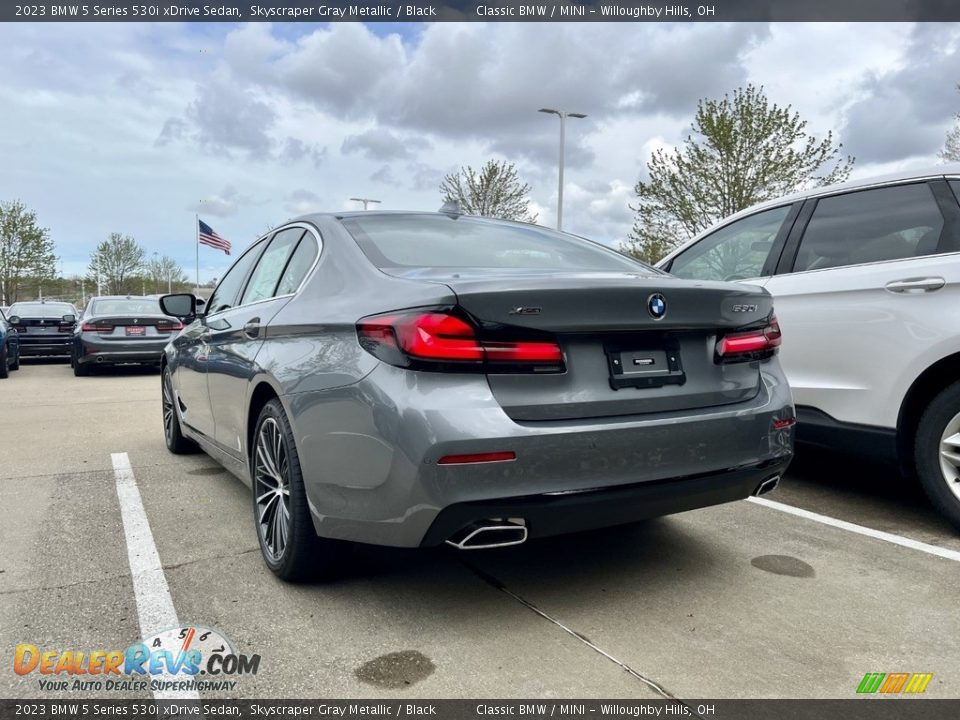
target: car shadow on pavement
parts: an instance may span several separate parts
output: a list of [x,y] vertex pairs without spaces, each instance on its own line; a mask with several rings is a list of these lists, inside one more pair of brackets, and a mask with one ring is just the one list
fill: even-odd
[[770,495],[769,499],[876,529],[897,533],[948,546],[960,545],[960,534],[934,509],[917,480],[903,473],[897,463],[860,455],[798,445],[794,459],[777,491]]
[[501,570],[510,575],[536,576],[541,580],[552,578],[567,584],[583,573],[585,582],[592,582],[599,575],[615,578],[625,572],[658,575],[679,570],[705,573],[715,564],[716,554],[711,549],[709,535],[693,532],[668,518],[657,518],[636,523],[590,531],[530,540],[522,545],[498,549],[465,551],[447,547],[404,549],[359,545],[353,548],[342,581],[377,578],[386,580],[393,576],[409,578],[424,573],[428,574],[461,566],[492,584]]

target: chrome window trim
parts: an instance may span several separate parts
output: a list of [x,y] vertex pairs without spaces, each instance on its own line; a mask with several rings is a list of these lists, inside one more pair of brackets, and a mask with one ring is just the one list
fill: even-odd
[[[299,293],[315,271],[323,252],[324,244],[319,230],[310,224],[302,222],[293,222],[275,228],[257,238],[244,253],[234,263],[227,272],[251,249],[265,239],[285,230],[293,228],[302,228],[312,234],[317,243],[318,249],[313,262],[298,287],[294,292],[273,296],[248,303],[236,305],[226,309],[210,315],[203,315],[204,319],[218,316],[242,308],[250,307],[274,300],[293,297]],[[211,295],[211,299],[219,287],[219,282]],[[246,283],[241,291],[241,298],[246,289]]]

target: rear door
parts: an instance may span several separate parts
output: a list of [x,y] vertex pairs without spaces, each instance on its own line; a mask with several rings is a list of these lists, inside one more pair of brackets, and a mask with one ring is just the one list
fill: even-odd
[[214,321],[207,322],[210,333],[208,344],[207,378],[215,429],[215,438],[220,445],[238,455],[242,452],[242,440],[246,427],[247,395],[250,381],[256,373],[255,358],[264,341],[267,325],[292,295],[293,290],[283,288],[284,292],[278,294],[281,278],[305,234],[311,236],[307,243],[316,242],[304,226],[298,225],[279,230],[269,242],[252,271],[236,306],[219,314]]
[[781,358],[798,406],[808,406],[844,422],[893,428],[896,424],[900,403],[907,386],[930,361],[924,357],[956,336],[956,310],[960,302],[960,207],[945,180],[864,189],[809,200],[785,248],[776,275],[767,281],[784,334]]

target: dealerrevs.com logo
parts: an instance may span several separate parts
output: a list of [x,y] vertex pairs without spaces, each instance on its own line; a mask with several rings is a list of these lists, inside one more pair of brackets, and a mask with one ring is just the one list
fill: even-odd
[[42,649],[35,644],[21,643],[15,649],[13,670],[16,674],[25,677],[36,676],[39,689],[45,691],[100,691],[233,690],[238,683],[236,677],[258,673],[261,658],[259,654],[238,654],[224,635],[215,630],[200,626],[171,628],[123,649],[59,650]]

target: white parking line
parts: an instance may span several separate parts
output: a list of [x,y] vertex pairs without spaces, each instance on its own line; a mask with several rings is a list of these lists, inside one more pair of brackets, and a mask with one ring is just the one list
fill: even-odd
[[[150,638],[164,630],[176,627],[179,623],[150,527],[127,453],[115,453],[111,455],[127,548],[128,556],[142,639]],[[153,696],[159,700],[191,700],[200,699],[197,691],[156,691]],[[175,679],[171,676],[155,676],[162,680]]]
[[841,529],[946,559],[960,562],[960,552],[922,542],[905,537],[859,525],[760,497],[748,497],[749,501],[766,507]]

